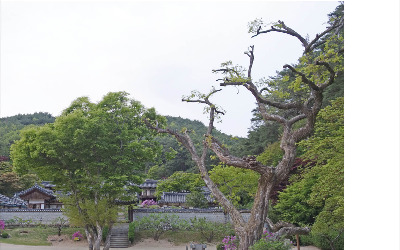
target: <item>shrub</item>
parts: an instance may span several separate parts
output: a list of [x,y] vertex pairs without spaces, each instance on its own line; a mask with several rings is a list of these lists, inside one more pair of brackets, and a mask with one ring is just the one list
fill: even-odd
[[271,249],[276,250],[289,250],[292,248],[290,244],[288,244],[284,241],[272,241],[264,239],[261,239],[255,243],[250,249],[253,250],[267,250]]
[[338,250],[343,250],[344,248],[344,236],[343,234],[339,235],[339,237],[334,242],[330,242],[328,239],[333,237],[334,236],[329,236],[327,237],[322,235],[312,234],[311,233],[312,244],[317,247],[323,250],[329,250],[333,249]]
[[202,192],[194,191],[192,192],[186,196],[186,201],[188,205],[197,208],[207,208],[208,206],[208,202],[203,193]]
[[232,228],[230,224],[221,223],[208,221],[204,218],[201,218],[197,219],[196,217],[190,220],[190,221],[194,230],[200,232],[201,236],[207,240],[207,242],[211,243],[215,236],[221,236],[226,233],[233,229]]
[[15,225],[16,224],[16,220],[14,219],[10,219],[8,220],[7,221],[6,219],[5,224],[10,225]]
[[155,205],[157,205],[157,202],[153,200],[146,200],[142,202],[141,205],[145,207],[149,207]]
[[109,229],[109,227],[108,226],[104,226],[102,233],[102,241],[105,242],[106,242]]
[[267,250],[271,249],[276,250],[290,250],[292,247],[291,241],[279,238],[276,238],[274,234],[267,231],[264,231],[264,232],[261,239],[257,241],[254,245],[249,248],[252,250]]
[[75,232],[72,236],[72,239],[79,238],[80,240],[83,239],[83,235],[79,232],[81,231],[79,231]]
[[58,229],[58,236],[62,236],[61,235],[62,228],[64,228],[68,227],[68,220],[67,220],[62,217],[58,217],[52,221],[52,225]]
[[133,242],[134,241],[135,227],[136,227],[135,222],[131,222],[129,225],[128,238],[130,242]]
[[238,243],[238,238],[237,240],[236,236],[226,236],[222,241],[222,242],[224,245],[224,249],[227,250],[236,250],[239,242]]
[[158,241],[160,236],[167,231],[172,230],[186,229],[190,226],[186,220],[180,220],[178,216],[177,215],[157,214],[152,214],[150,215],[142,218],[138,221],[137,225],[139,229],[144,230],[149,230],[153,235],[153,239],[157,241]]
[[5,222],[2,220],[0,220],[0,232],[4,230],[5,226]]
[[216,246],[216,250],[224,250],[224,243],[220,243]]
[[1,235],[2,238],[8,238],[9,236],[9,234],[5,232],[4,231]]
[[150,209],[157,209],[161,207],[158,205],[151,205],[147,207]]

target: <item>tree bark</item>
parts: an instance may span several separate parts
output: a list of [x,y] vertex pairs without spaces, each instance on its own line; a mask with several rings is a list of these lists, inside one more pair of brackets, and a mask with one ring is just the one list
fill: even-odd
[[101,246],[102,236],[102,231],[103,231],[101,227],[100,227],[98,223],[95,224],[97,224],[96,227],[96,232],[97,230],[95,237],[94,246],[94,250],[100,250]]
[[113,224],[110,224],[108,230],[108,232],[105,243],[104,244],[103,250],[109,250],[110,246],[111,235],[112,233]]
[[93,246],[92,235],[89,229],[88,225],[86,225],[85,228],[85,233],[87,237],[88,245],[89,250],[93,250]]

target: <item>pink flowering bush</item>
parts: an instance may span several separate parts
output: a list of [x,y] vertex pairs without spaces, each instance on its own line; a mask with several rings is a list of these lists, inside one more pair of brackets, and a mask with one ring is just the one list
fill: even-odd
[[262,238],[266,238],[264,239],[269,240],[274,239],[272,238],[276,235],[274,233],[270,232],[269,232],[266,230],[265,230],[262,235]]
[[222,241],[222,242],[224,245],[224,250],[236,250],[237,248],[238,241],[237,240],[236,236],[225,236],[225,237]]
[[157,205],[157,202],[153,200],[147,200],[143,201],[141,205],[147,207],[155,205]]
[[83,235],[79,232],[81,231],[79,231],[75,232],[72,236],[72,239],[79,238],[80,240],[83,239]]
[[0,220],[0,233],[4,230],[5,226],[5,222],[2,220]]

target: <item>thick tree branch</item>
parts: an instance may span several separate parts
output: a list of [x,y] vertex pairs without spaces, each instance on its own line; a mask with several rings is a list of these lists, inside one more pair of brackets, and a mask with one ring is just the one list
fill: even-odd
[[249,169],[259,173],[263,175],[270,175],[274,173],[275,169],[272,167],[264,165],[257,161],[254,156],[246,157],[241,158],[230,155],[229,150],[222,145],[218,140],[213,137],[208,137],[206,140],[207,144],[218,157],[220,161],[230,166],[239,167],[237,168]]
[[288,124],[292,125],[297,122],[301,120],[306,118],[307,116],[304,114],[300,114],[292,118],[288,121]]
[[248,80],[249,78],[251,82],[252,77],[251,75],[254,59],[254,45],[252,45],[251,47],[250,45],[250,50],[247,52],[244,53],[249,56],[250,60],[250,63],[248,71]]
[[[280,109],[286,109],[284,110],[293,109],[301,109],[302,106],[301,103],[296,102],[284,103],[272,101],[267,99],[262,96],[262,92],[268,88],[264,88],[259,91],[258,90],[251,80],[252,78],[251,74],[254,61],[254,46],[250,46],[250,50],[244,53],[249,56],[250,62],[248,72],[248,77],[247,75],[248,80],[244,81],[232,81],[228,78],[222,79],[224,81],[219,86],[243,86],[250,91],[255,98],[256,98],[257,102],[274,107]],[[220,71],[226,73],[231,69],[218,69],[213,71],[216,72]],[[272,116],[269,118],[276,121],[278,117]],[[282,121],[281,117],[278,119]]]
[[316,61],[315,64],[318,65],[324,66],[329,72],[330,74],[329,78],[326,83],[322,84],[320,87],[321,90],[323,90],[327,87],[333,83],[336,76],[336,74],[335,72],[330,65],[326,62],[320,61]]
[[288,68],[293,72],[296,74],[300,75],[302,77],[302,81],[308,85],[308,86],[314,90],[319,91],[320,89],[317,85],[306,77],[305,74],[302,73],[296,70],[293,66],[287,64],[282,67],[284,68]]
[[274,234],[275,239],[276,238],[280,238],[285,236],[296,235],[296,234],[301,235],[307,235],[311,231],[310,228],[306,227],[302,228],[303,227],[297,227],[294,225],[290,223],[280,221],[275,224],[268,218],[265,219],[265,220],[268,226]]
[[[289,27],[285,25],[285,23],[279,20],[277,25],[275,26],[271,26],[271,29],[263,31],[260,29],[263,27],[259,26],[257,30],[256,34],[252,36],[252,38],[258,36],[258,35],[267,33],[272,32],[278,32],[287,34],[296,37],[302,44],[305,49],[304,50],[303,54],[306,54],[312,51],[317,47],[324,43],[324,42],[325,41],[321,42],[321,38],[322,38],[329,33],[336,29],[338,30],[339,28],[343,27],[344,23],[344,18],[342,15],[342,17],[336,20],[333,25],[330,26],[326,28],[326,30],[319,34],[316,34],[316,37],[310,42],[309,42],[299,34],[295,31]],[[281,26],[282,27],[277,27],[277,26]]]
[[302,43],[305,48],[309,45],[308,44],[307,40],[302,37],[302,36],[292,29],[290,27],[286,26],[284,22],[279,20],[278,22],[279,24],[282,28],[277,28],[273,26],[271,26],[271,29],[263,31],[259,31],[262,29],[260,28],[258,29],[256,34],[252,36],[252,38],[261,34],[272,32],[278,32],[287,34],[295,37]]
[[[195,162],[199,169],[202,177],[207,186],[211,191],[213,195],[222,205],[229,212],[236,227],[240,229],[244,227],[246,223],[240,213],[218,188],[216,184],[210,178],[205,164],[205,160],[208,148],[207,144],[204,140],[202,154],[203,155],[199,156],[193,143],[189,135],[185,131],[183,134],[179,133],[175,130],[159,128],[157,122],[155,126],[149,122],[151,121],[145,119],[144,121],[148,127],[155,130],[159,133],[167,133],[174,136],[190,153],[194,162]],[[214,127],[213,123],[216,110],[215,105],[209,101],[209,97],[214,93],[218,92],[220,90],[215,90],[205,97],[205,100],[198,100],[197,102],[201,103],[205,103],[210,106],[210,121],[206,137],[211,137],[211,134]]]
[[338,29],[339,27],[343,26],[343,17],[341,18],[336,20],[334,24],[332,26],[328,27],[327,28],[327,29],[320,34],[317,34],[315,38],[309,43],[307,47],[305,47],[304,54],[314,50],[317,46],[321,45],[321,43],[318,43],[319,40],[327,34],[334,30],[334,29]]

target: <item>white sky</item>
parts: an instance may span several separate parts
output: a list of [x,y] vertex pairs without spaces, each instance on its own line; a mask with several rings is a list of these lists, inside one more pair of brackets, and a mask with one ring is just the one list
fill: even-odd
[[[182,95],[188,95],[192,89],[207,92],[220,76],[211,73],[212,69],[218,68],[221,63],[228,60],[247,67],[249,58],[242,53],[251,45],[255,45],[255,62],[253,70],[255,79],[272,75],[286,63],[295,63],[303,50],[297,39],[277,33],[252,38],[247,32],[247,23],[260,17],[266,22],[281,20],[304,36],[308,34],[312,37],[324,29],[328,14],[337,6],[339,2],[274,2],[184,1],[167,2],[147,1],[97,2],[93,1],[41,2],[1,1],[1,74],[0,117],[39,112],[48,112],[57,117],[76,97],[89,96],[92,101],[99,101],[103,95],[111,91],[125,91],[148,107],[155,107],[158,112],[164,115],[178,116],[207,122],[207,115],[203,114],[201,105],[180,102]],[[228,112],[216,126],[223,132],[238,136],[246,136],[250,125],[251,111],[255,106],[253,97],[243,89],[231,87],[217,94],[213,100]]]

